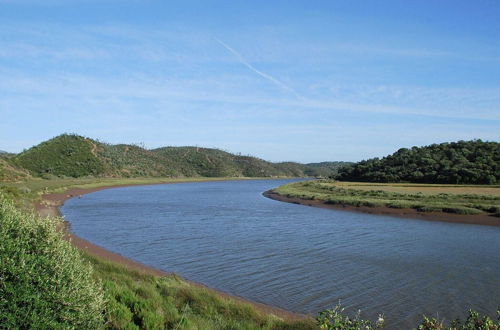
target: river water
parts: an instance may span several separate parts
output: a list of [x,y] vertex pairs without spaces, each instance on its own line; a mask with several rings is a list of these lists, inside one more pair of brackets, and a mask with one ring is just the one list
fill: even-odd
[[424,221],[316,208],[274,201],[262,196],[262,192],[293,180],[254,180],[172,184],[128,187],[105,190],[68,200],[61,209],[75,234],[107,249],[159,269],[177,273],[187,279],[248,299],[296,312],[313,314],[341,303],[354,315],[360,308],[362,317],[375,319],[379,313],[384,313],[388,329],[415,327],[423,314],[448,321],[458,316],[463,317],[469,307],[494,317],[496,308],[500,305],[500,227],[494,227]]

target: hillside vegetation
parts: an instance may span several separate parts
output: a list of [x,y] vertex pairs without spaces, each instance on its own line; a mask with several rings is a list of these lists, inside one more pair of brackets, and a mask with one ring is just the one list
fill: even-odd
[[59,177],[207,177],[287,177],[326,176],[336,174],[339,167],[346,164],[341,162],[302,164],[292,162],[272,163],[255,157],[236,155],[217,149],[193,147],[164,147],[150,150],[134,145],[111,145],[77,135],[63,134],[4,160],[11,168],[44,178]]
[[31,176],[28,170],[27,170],[11,165],[7,159],[0,158],[0,182],[15,182],[25,180],[30,178]]
[[335,178],[342,181],[383,182],[447,183],[454,184],[492,184],[500,182],[500,143],[494,142],[484,142],[480,140],[435,144],[423,147],[402,148],[393,154],[380,159],[376,158],[365,160],[349,166],[341,168]]

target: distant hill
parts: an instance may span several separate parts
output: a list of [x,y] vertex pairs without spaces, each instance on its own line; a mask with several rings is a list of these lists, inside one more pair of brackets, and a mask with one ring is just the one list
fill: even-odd
[[413,147],[409,149],[403,148],[392,154],[381,159],[375,158],[363,161],[340,169],[336,179],[344,181],[389,182],[443,183],[458,184],[492,184],[500,182],[500,143],[494,142],[484,142],[479,140],[434,144],[423,147]]
[[0,158],[9,158],[15,155],[14,153],[9,152],[1,150],[0,151]]
[[316,177],[326,177],[338,174],[339,169],[349,165],[354,164],[351,162],[335,161],[337,162],[327,162],[311,163],[307,164],[307,168],[303,171],[306,175]]
[[9,159],[11,166],[27,170],[33,175],[43,177],[54,176],[82,177],[86,176],[113,177],[255,177],[288,177],[323,176],[334,175],[338,167],[336,162],[312,164],[302,164],[291,162],[273,163],[255,157],[235,155],[218,149],[191,147],[164,147],[150,150],[134,145],[121,144],[117,145],[108,144],[84,137],[70,134],[63,134],[31,148]]

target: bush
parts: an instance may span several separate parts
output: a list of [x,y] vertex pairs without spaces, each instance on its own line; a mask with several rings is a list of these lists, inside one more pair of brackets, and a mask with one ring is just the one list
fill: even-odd
[[463,322],[459,319],[452,321],[450,327],[445,327],[444,323],[434,318],[430,319],[424,316],[422,322],[418,325],[417,330],[500,330],[500,307],[497,311],[498,318],[498,322],[495,323],[492,319],[487,316],[481,316],[477,311],[469,310],[467,319]]
[[95,329],[102,328],[104,323],[104,301],[102,289],[92,277],[92,267],[82,260],[79,254],[68,242],[63,240],[61,231],[57,229],[59,219],[42,219],[33,215],[20,212],[0,193],[0,236],[2,240],[0,246],[0,323],[2,328],[76,328]]
[[334,309],[330,310],[326,310],[319,313],[317,320],[318,325],[321,329],[336,330],[356,330],[361,329],[372,330],[379,329],[383,328],[384,324],[384,320],[382,315],[379,316],[378,320],[374,323],[368,320],[364,320],[360,318],[360,313],[357,314],[356,317],[352,318],[343,314],[345,309],[339,303]]
[[[322,311],[316,319],[318,325],[321,329],[334,330],[375,330],[384,328],[384,319],[381,314],[376,322],[372,322],[368,320],[364,320],[360,318],[360,311],[354,318],[344,315],[344,309],[339,303],[334,309]],[[498,318],[498,322],[496,322],[486,315],[482,316],[477,311],[469,310],[468,316],[464,322],[459,319],[454,320],[447,328],[443,322],[434,318],[430,319],[424,315],[422,320],[415,330],[500,330],[500,307],[497,311]]]

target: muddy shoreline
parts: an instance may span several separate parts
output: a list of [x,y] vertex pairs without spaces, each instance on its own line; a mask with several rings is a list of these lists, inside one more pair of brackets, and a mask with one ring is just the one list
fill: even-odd
[[463,215],[440,212],[422,212],[412,209],[400,209],[385,207],[368,207],[364,206],[358,207],[347,205],[342,205],[328,204],[327,202],[319,200],[309,200],[293,197],[284,196],[273,192],[270,190],[263,193],[263,196],[278,201],[314,207],[353,212],[360,212],[378,215],[392,216],[392,217],[416,219],[430,221],[437,221],[455,223],[496,226],[500,226],[500,218],[485,214],[473,215]]
[[[162,276],[173,275],[171,273],[140,263],[105,249],[71,233],[70,228],[70,223],[65,220],[65,239],[69,241],[73,246],[84,251],[89,254],[126,267],[133,270],[156,276]],[[54,216],[62,216],[59,207],[63,205],[65,201],[71,198],[78,198],[86,194],[106,189],[127,187],[132,186],[166,184],[174,184],[162,182],[163,183],[139,184],[135,184],[108,186],[87,189],[83,188],[71,188],[62,193],[51,193],[43,195],[41,201],[35,203],[34,205],[37,212],[41,217]],[[271,314],[287,320],[299,320],[308,318],[309,316],[291,312],[286,310],[252,301],[220,291],[208,287],[202,284],[184,279],[183,280],[195,286],[206,289],[210,292],[226,299],[231,299],[239,303],[251,304],[257,311],[266,315]]]

